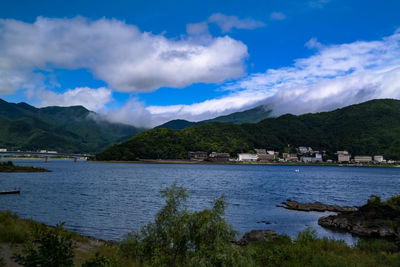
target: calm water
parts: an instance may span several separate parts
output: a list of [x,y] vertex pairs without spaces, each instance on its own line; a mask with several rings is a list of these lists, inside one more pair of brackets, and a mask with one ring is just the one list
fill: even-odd
[[[52,173],[0,173],[0,190],[8,190],[17,187],[21,189],[21,195],[0,195],[0,210],[10,210],[25,218],[30,218],[52,225],[62,221],[66,221],[66,228],[87,235],[109,240],[120,240],[127,232],[138,229],[151,220],[163,204],[159,191],[177,180],[179,184],[188,188],[191,197],[189,205],[194,210],[210,207],[214,198],[225,195],[228,203],[226,218],[241,233],[255,229],[272,229],[292,236],[309,226],[317,230],[318,236],[327,236],[342,239],[351,244],[354,239],[350,235],[331,232],[318,226],[317,219],[325,213],[290,211],[274,206],[289,198],[303,202],[320,201],[327,204],[350,205],[362,205],[371,194],[375,194],[387,197],[400,192],[400,168],[339,167],[311,166],[231,165],[151,164],[107,163],[85,162],[74,163],[66,160],[55,160],[45,163],[40,160],[16,160],[16,164],[40,166],[51,169]],[[256,222],[260,221],[270,221],[269,225]]]

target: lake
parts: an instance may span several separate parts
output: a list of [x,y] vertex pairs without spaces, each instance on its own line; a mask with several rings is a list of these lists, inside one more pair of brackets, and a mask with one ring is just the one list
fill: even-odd
[[[317,221],[319,217],[330,213],[305,212],[286,210],[275,206],[288,198],[302,202],[320,201],[327,204],[348,205],[362,205],[372,193],[386,198],[400,191],[400,168],[347,167],[325,166],[234,165],[214,164],[150,164],[130,163],[74,162],[70,160],[51,160],[47,164],[42,160],[13,160],[16,164],[43,167],[53,171],[49,173],[0,173],[0,191],[21,188],[21,195],[0,195],[0,210],[10,210],[24,218],[30,218],[51,225],[66,221],[65,227],[78,233],[102,239],[119,241],[129,231],[137,230],[148,222],[153,220],[156,213],[163,205],[159,191],[175,181],[187,188],[190,196],[189,205],[191,211],[211,207],[214,199],[222,195],[226,195],[227,205],[226,218],[240,234],[255,229],[269,229],[292,236],[308,227],[314,228],[320,237],[325,236],[344,240],[351,244],[355,240],[351,235],[333,232],[318,226]],[[259,221],[269,221],[268,225]]]

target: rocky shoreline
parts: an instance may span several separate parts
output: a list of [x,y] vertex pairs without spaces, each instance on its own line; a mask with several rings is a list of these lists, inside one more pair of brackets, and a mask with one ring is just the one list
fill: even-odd
[[370,200],[366,205],[359,207],[356,211],[327,216],[319,218],[318,224],[326,228],[342,231],[345,231],[355,235],[364,237],[381,238],[400,240],[400,205],[393,205],[386,203],[373,204]]
[[382,202],[380,198],[372,195],[366,204],[360,207],[355,207],[331,205],[327,205],[319,202],[309,203],[301,203],[296,201],[288,200],[277,207],[282,207],[290,210],[326,212],[324,211],[336,212],[339,214],[327,216],[319,218],[318,223],[321,226],[333,230],[347,232],[360,237],[381,238],[396,240],[400,241],[400,196],[395,196],[389,199],[385,202]]

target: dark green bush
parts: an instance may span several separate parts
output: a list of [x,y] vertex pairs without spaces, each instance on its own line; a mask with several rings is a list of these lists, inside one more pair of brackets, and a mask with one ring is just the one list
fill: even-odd
[[387,204],[393,206],[400,206],[400,196],[399,194],[395,194],[397,195],[394,195],[387,200],[386,203]]
[[378,207],[382,204],[381,197],[376,195],[371,195],[367,202],[367,205],[370,207]]

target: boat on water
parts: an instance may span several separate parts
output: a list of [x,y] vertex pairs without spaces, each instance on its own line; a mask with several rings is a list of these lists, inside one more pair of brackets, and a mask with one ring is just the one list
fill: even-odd
[[0,195],[9,194],[20,194],[20,190],[13,190],[9,191],[0,191]]

